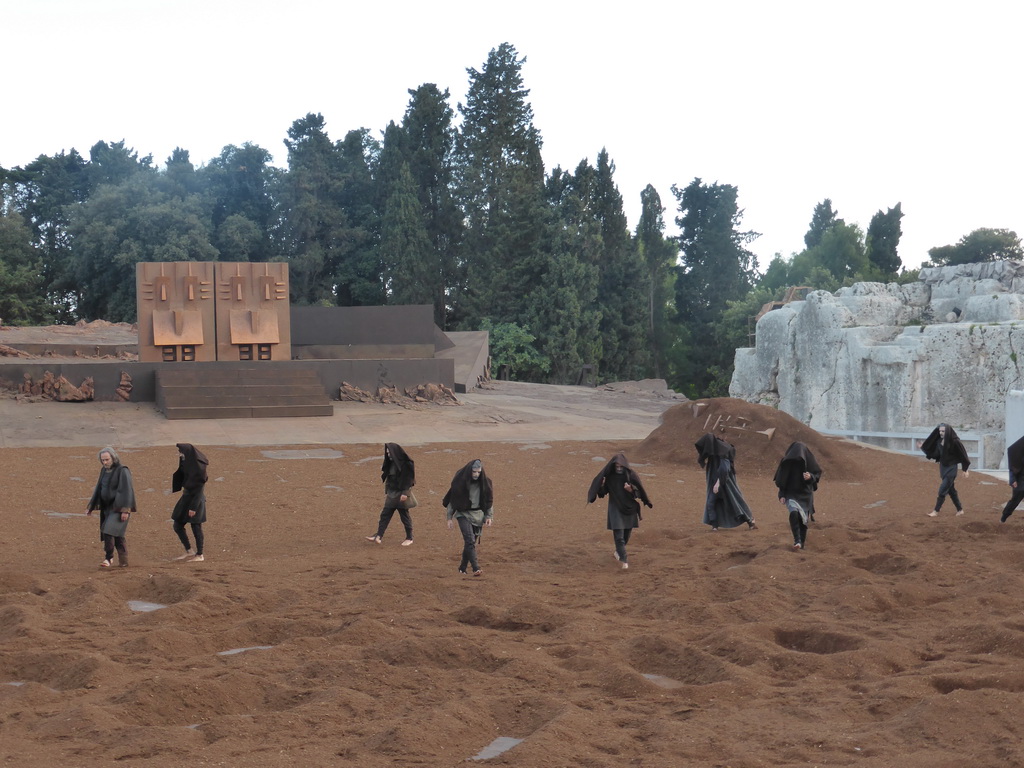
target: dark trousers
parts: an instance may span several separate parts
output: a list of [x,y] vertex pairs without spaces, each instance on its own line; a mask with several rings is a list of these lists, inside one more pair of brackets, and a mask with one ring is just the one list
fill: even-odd
[[1005,522],[1021,502],[1024,501],[1024,483],[1018,481],[1017,487],[1013,489],[1011,498],[1007,503],[1004,508],[1000,519]]
[[406,539],[412,540],[413,536],[413,529],[411,516],[408,510],[403,507],[390,506],[386,504],[381,511],[376,536],[382,538],[395,512],[399,513],[401,521],[405,529]]
[[802,549],[805,544],[808,527],[803,521],[802,514],[792,509],[789,514],[789,520],[794,540],[794,544],[800,544]]
[[118,553],[120,562],[126,560],[127,556],[126,537],[117,537],[107,534],[101,534],[105,555],[105,559],[109,561],[113,559],[115,548]]
[[958,494],[955,488],[955,481],[957,473],[957,465],[939,465],[941,482],[935,507],[935,511],[940,511],[947,494],[957,510],[961,512],[962,506]]
[[[173,529],[187,552],[192,549],[185,528],[186,522],[176,520],[173,524]],[[201,523],[190,523],[195,540],[196,545],[195,554],[199,555],[203,554],[204,540],[204,536]]]
[[463,537],[464,543],[462,554],[462,559],[459,567],[459,571],[466,572],[468,564],[474,572],[480,570],[478,563],[476,551],[476,544],[482,531],[482,527],[473,525],[471,521],[464,517],[455,517]]
[[621,562],[625,563],[628,562],[628,558],[626,549],[626,545],[629,541],[632,533],[633,528],[625,529],[613,529],[613,534],[616,552]]

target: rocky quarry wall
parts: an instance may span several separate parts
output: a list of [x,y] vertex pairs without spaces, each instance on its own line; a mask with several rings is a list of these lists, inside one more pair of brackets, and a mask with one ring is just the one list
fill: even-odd
[[[858,283],[833,293],[818,291],[763,316],[757,323],[755,348],[737,349],[730,396],[776,407],[816,429],[927,433],[942,420],[959,430],[984,434],[985,466],[998,466],[1004,453],[1007,394],[1024,387],[1024,263],[1005,261],[922,269],[918,282],[907,284]],[[907,448],[907,440],[887,447]]]

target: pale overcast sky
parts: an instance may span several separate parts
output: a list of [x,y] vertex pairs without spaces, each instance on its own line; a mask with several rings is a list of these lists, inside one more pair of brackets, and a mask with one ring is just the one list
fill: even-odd
[[256,143],[273,153],[276,166],[287,164],[283,141],[290,123],[309,112],[322,112],[333,140],[360,126],[379,134],[389,121],[401,122],[412,89],[428,81],[450,90],[452,107],[465,99],[469,67],[481,69],[490,50],[507,40],[527,59],[522,72],[542,137],[545,166],[570,169],[607,147],[632,229],[637,222],[640,191],[650,182],[660,192],[671,235],[677,208],[670,185],[686,186],[693,178],[736,185],[744,215],[742,227],[763,233],[751,246],[764,270],[773,254],[799,252],[815,205],[829,197],[841,217],[866,229],[874,212],[903,203],[903,264],[917,267],[933,246],[950,244],[978,227],[1007,228],[1024,236],[1024,156],[1020,123],[1020,43],[1024,6],[1016,2],[821,1],[768,0],[596,3],[523,0],[513,3],[462,1],[363,3],[319,0],[0,0],[5,55],[0,165],[9,168],[74,147],[84,155],[98,140],[121,141],[162,165],[176,145],[188,150],[195,165],[210,161],[226,144]]

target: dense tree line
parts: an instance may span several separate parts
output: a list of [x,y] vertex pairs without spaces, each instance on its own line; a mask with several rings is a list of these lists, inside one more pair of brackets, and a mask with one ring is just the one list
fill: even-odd
[[287,168],[274,168],[269,151],[253,144],[225,146],[220,155],[197,167],[185,149],[175,149],[162,168],[121,142],[94,144],[86,157],[71,149],[0,173],[0,318],[9,323],[73,322],[79,319],[135,320],[134,265],[141,261],[288,261],[294,303],[343,306],[430,303],[440,329],[489,329],[495,362],[506,364],[516,379],[572,383],[585,363],[595,366],[601,381],[657,376],[690,395],[726,394],[735,346],[745,346],[750,315],[790,284],[830,288],[853,278],[893,279],[899,269],[900,205],[876,215],[866,233],[840,219],[827,199],[814,210],[803,253],[773,260],[763,275],[748,247],[757,234],[743,230],[736,187],[695,179],[684,187],[674,187],[676,236],[666,234],[665,207],[653,186],[642,191],[639,224],[629,231],[611,157],[604,149],[570,169],[546,169],[517,49],[506,43],[491,51],[481,70],[470,68],[466,100],[453,109],[449,92],[429,83],[412,90],[405,115],[375,135],[363,127],[332,140],[322,115],[310,113],[294,121],[286,135]]

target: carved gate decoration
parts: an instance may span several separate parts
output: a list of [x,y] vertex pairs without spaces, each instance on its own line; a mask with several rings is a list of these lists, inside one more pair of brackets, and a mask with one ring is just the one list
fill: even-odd
[[291,360],[288,265],[284,263],[216,262],[145,262],[136,265],[139,347],[139,360],[145,362],[250,361]]

